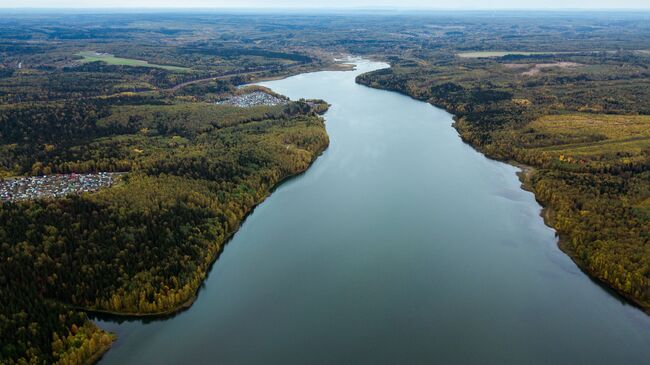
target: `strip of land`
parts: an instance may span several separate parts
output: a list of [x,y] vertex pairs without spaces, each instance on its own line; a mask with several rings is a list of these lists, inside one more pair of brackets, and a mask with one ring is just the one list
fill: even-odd
[[190,68],[184,67],[166,65],[152,64],[147,61],[141,60],[117,57],[111,54],[91,51],[84,51],[76,54],[77,56],[81,56],[84,63],[95,62],[103,62],[112,65],[116,65],[140,67],[145,67],[158,68],[172,71],[185,72],[190,71]]
[[555,54],[568,53],[566,52],[539,52],[517,51],[475,51],[471,52],[463,52],[457,53],[457,56],[463,58],[495,58],[502,57],[510,55],[517,56],[544,55],[551,55]]

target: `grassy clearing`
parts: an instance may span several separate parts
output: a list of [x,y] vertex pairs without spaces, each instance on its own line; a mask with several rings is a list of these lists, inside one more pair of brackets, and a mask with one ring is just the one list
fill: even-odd
[[552,154],[556,156],[559,161],[570,163],[588,163],[593,167],[602,167],[609,166],[613,164],[623,164],[642,163],[645,159],[644,152],[650,148],[650,138],[645,139],[631,140],[619,140],[598,142],[591,144],[569,145],[540,149],[542,154]]
[[599,168],[617,165],[630,165],[643,164],[647,157],[647,153],[650,149],[650,116],[644,115],[614,115],[592,114],[570,114],[545,116],[534,121],[527,126],[527,132],[554,142],[551,146],[535,148],[541,155],[557,161],[562,164],[572,164],[585,165],[595,168]]
[[457,56],[463,58],[494,58],[503,57],[509,55],[521,55],[525,56],[536,55],[548,55],[566,53],[568,52],[531,52],[509,51],[477,51],[475,52],[467,52],[457,53]]
[[83,62],[93,62],[100,61],[112,65],[120,65],[129,66],[146,67],[159,68],[173,71],[186,72],[191,70],[190,68],[175,66],[152,64],[146,62],[148,61],[116,57],[110,54],[93,52],[94,51],[82,51],[75,55],[83,57]]
[[545,134],[564,135],[585,135],[585,134],[602,136],[608,139],[625,139],[644,136],[650,138],[650,116],[646,115],[616,115],[594,114],[570,114],[566,115],[552,115],[539,118],[527,126]]

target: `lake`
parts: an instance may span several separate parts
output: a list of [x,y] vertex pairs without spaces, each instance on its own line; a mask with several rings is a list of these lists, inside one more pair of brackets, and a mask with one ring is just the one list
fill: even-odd
[[452,125],[452,114],[394,92],[376,90],[355,84],[355,76],[388,65],[359,59],[356,71],[327,71],[300,75],[262,84],[292,98],[322,98],[333,105],[325,115],[331,146],[306,173],[284,183],[263,203],[255,209],[215,263],[193,307],[166,320],[97,321],[100,326],[118,334],[118,341],[99,364],[392,364],[471,363],[580,364],[646,364],[650,358],[650,318],[592,281],[558,248],[554,230],[544,225],[535,196],[521,189],[516,167],[490,160],[462,142]]

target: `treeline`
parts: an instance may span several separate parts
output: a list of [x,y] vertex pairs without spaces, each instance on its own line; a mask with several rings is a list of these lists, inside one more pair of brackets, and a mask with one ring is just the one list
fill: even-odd
[[191,47],[187,47],[182,50],[186,53],[197,53],[210,55],[214,55],[226,58],[238,58],[242,56],[259,56],[274,59],[282,59],[294,61],[302,63],[307,63],[312,62],[312,58],[308,56],[295,53],[278,52],[257,48],[230,48],[210,46],[208,45],[202,47],[195,45]]
[[[110,171],[129,171],[135,168],[147,168],[140,155],[133,150],[142,150],[145,155],[154,152],[165,153],[170,147],[187,145],[187,139],[193,139],[230,126],[267,120],[282,120],[296,116],[321,112],[326,103],[298,101],[283,106],[242,108],[231,106],[194,103],[167,105],[166,101],[135,97],[124,101],[127,105],[120,106],[120,98],[86,100],[78,102],[35,104],[29,104],[0,108],[0,171],[0,175],[36,175],[58,173]],[[156,101],[160,104],[140,104]]]
[[[650,209],[635,206],[640,196],[650,197],[650,169],[636,173],[627,172],[618,174],[574,173],[563,171],[542,169],[536,174],[530,183],[538,199],[551,208],[550,215],[550,222],[563,238],[560,242],[561,248],[571,255],[581,267],[625,296],[648,310],[650,301],[650,221]],[[625,200],[633,198],[632,203]]]
[[[69,309],[58,303],[43,298],[35,275],[29,272],[31,265],[30,259],[24,251],[9,258],[3,255],[3,263],[0,267],[0,336],[0,363],[9,365],[20,364],[85,364],[109,348],[114,339],[112,335],[100,330],[89,321],[85,313]],[[19,279],[12,278],[20,272]],[[25,244],[22,249],[29,249]],[[3,240],[3,246],[8,245]]]

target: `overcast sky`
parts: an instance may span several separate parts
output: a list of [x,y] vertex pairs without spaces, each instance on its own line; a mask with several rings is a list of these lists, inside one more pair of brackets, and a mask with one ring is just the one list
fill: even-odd
[[540,1],[524,0],[486,0],[480,1],[472,0],[331,0],[181,0],[41,0],[0,0],[0,7],[72,8],[114,8],[118,7],[139,8],[244,8],[384,8],[421,8],[444,9],[565,9],[570,8],[605,9],[619,8],[650,9],[650,0],[544,0]]

